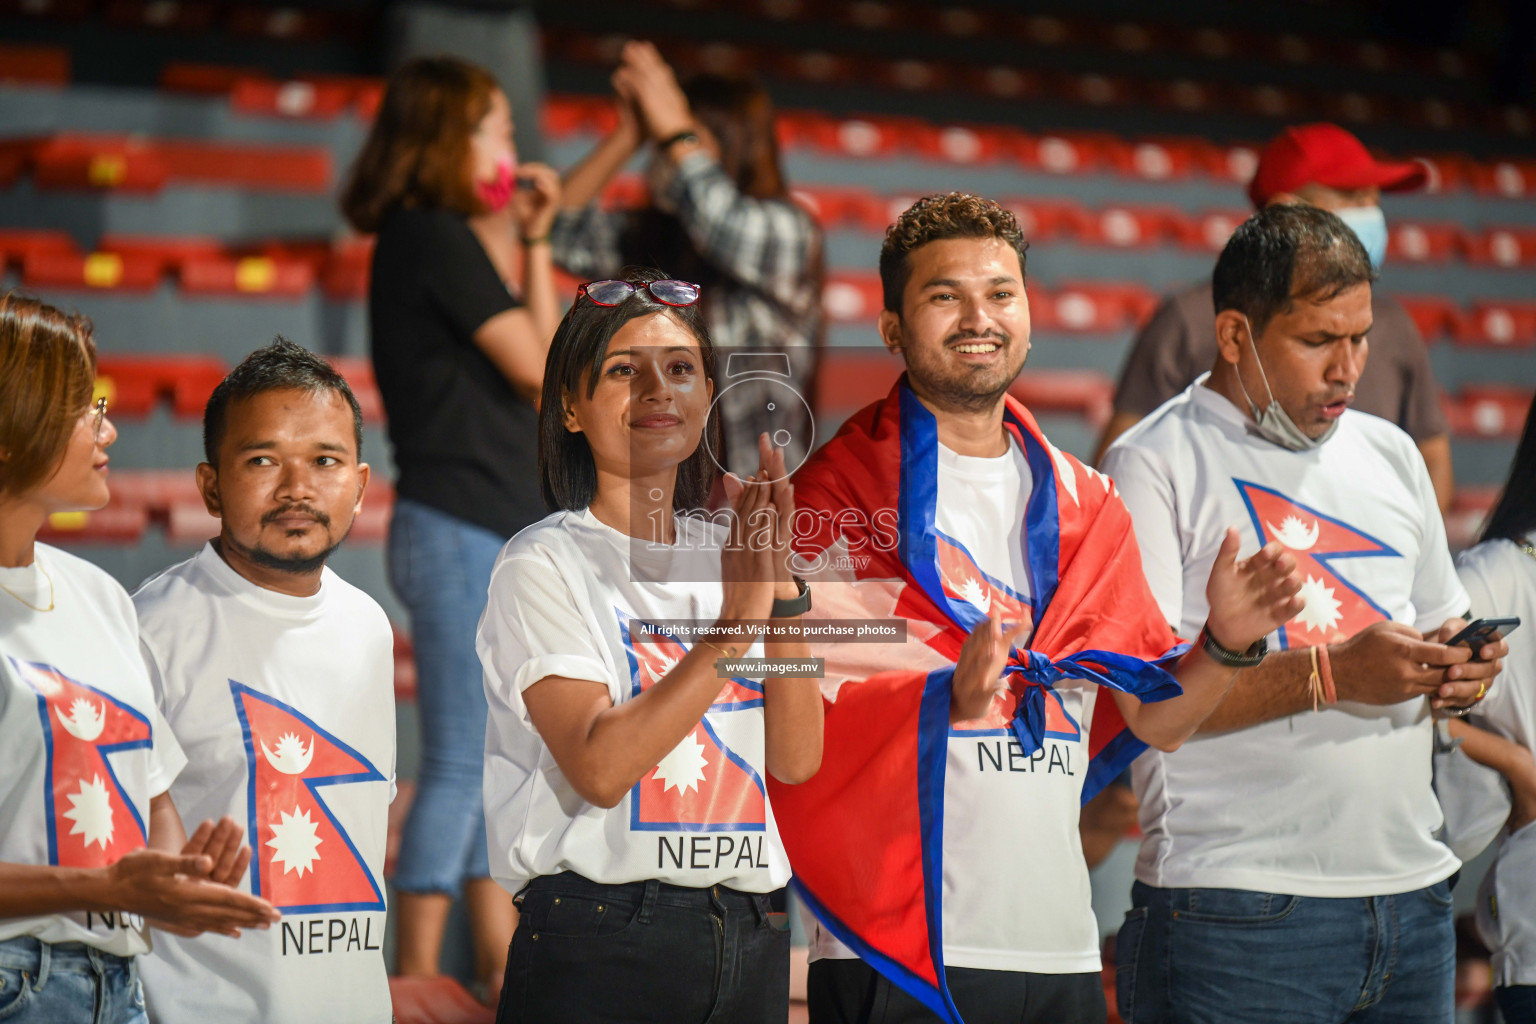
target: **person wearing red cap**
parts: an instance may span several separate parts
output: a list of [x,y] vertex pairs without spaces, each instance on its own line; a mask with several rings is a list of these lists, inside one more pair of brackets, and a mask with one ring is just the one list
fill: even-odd
[[[1318,123],[1288,127],[1264,148],[1247,193],[1256,210],[1275,203],[1302,202],[1333,212],[1358,235],[1375,270],[1380,271],[1387,248],[1387,227],[1379,204],[1381,193],[1415,190],[1425,185],[1427,170],[1420,162],[1379,162],[1354,135],[1334,124]],[[1393,421],[1411,436],[1425,459],[1441,510],[1448,508],[1454,488],[1448,428],[1422,337],[1406,308],[1377,289],[1372,299],[1371,368],[1359,381],[1353,408]],[[1099,443],[1096,464],[1117,437],[1211,368],[1217,349],[1212,284],[1208,278],[1166,298],[1135,340],[1121,375],[1114,401],[1114,413]]]

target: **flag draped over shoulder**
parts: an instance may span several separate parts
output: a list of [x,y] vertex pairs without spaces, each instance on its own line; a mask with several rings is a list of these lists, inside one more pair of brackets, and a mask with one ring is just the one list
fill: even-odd
[[[834,550],[850,555],[860,580],[895,582],[877,616],[908,618],[942,667],[926,671],[909,668],[850,677],[826,708],[824,756],[818,775],[798,786],[769,783],[774,812],[799,891],[823,925],[870,964],[948,1021],[960,1021],[943,976],[941,910],[943,810],[951,679],[962,642],[984,614],[945,585],[943,540],[935,529],[938,445],[936,421],[901,378],[888,397],[856,414],[794,477],[797,508],[815,513],[818,529],[802,533],[812,516],[798,512],[796,545],[803,558]],[[1028,755],[1040,748],[1047,713],[1045,690],[1061,679],[1092,681],[1155,702],[1181,693],[1177,683],[1161,666],[1183,653],[1145,583],[1130,516],[1107,478],[1050,445],[1025,407],[1008,397],[1004,424],[1027,458],[1033,481],[1022,531],[1035,625],[1027,650],[1016,651],[1009,669],[1018,704],[1010,727]],[[1112,700],[1097,702],[1088,740],[1090,758],[1082,799],[1091,798],[1145,748],[1126,727]],[[826,652],[829,675],[836,674],[837,651]]]

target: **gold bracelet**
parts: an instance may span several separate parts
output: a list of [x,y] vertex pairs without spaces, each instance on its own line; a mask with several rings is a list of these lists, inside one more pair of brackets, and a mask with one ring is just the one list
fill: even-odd
[[735,655],[730,651],[706,639],[700,638],[699,642],[717,651],[727,658],[735,659]]

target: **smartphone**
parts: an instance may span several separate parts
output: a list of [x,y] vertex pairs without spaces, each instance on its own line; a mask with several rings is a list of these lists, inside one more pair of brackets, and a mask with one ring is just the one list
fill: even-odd
[[1505,637],[1521,624],[1522,620],[1518,617],[1506,618],[1480,618],[1470,624],[1446,642],[1449,645],[1464,644],[1470,648],[1475,658],[1485,643],[1491,642],[1492,635],[1496,632]]

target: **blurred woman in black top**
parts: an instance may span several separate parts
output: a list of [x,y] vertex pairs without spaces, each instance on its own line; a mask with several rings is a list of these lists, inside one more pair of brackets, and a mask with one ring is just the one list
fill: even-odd
[[481,796],[481,768],[486,708],[474,639],[494,559],[507,538],[544,515],[536,464],[537,403],[549,342],[559,318],[548,238],[560,191],[557,175],[543,165],[516,165],[509,101],[487,72],[453,57],[411,60],[395,74],[341,200],[344,214],[359,231],[377,232],[369,299],[372,359],[385,408],[398,476],[388,555],[391,582],[410,614],[417,668],[423,759],[414,801],[404,829],[395,880],[399,895],[399,972],[435,975],[450,903],[462,883],[475,939],[477,970],[494,1005],[514,919],[510,897],[489,878]]

